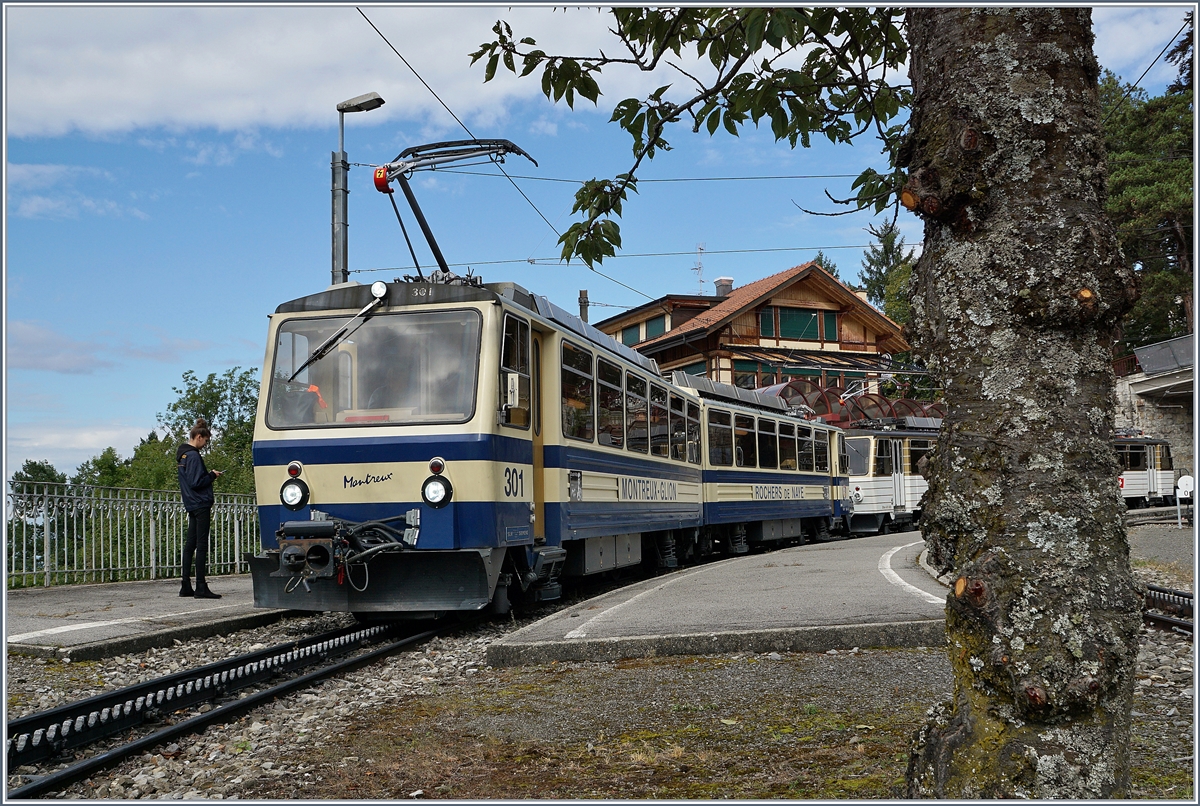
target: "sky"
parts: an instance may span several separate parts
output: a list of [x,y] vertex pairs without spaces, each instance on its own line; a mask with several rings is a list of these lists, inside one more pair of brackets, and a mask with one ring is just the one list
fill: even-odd
[[[110,445],[124,458],[157,425],[189,369],[199,375],[262,367],[268,316],[280,302],[322,290],[330,283],[330,155],[337,147],[337,103],[374,90],[387,101],[379,110],[345,115],[345,143],[350,162],[349,265],[353,281],[391,280],[413,270],[389,201],[372,188],[370,165],[388,162],[409,145],[468,138],[455,116],[478,138],[509,138],[538,162],[511,155],[504,165],[528,201],[503,177],[444,172],[418,174],[413,187],[447,260],[459,274],[470,268],[489,282],[514,281],[574,312],[580,289],[589,291],[592,323],[668,293],[713,293],[712,280],[728,275],[739,286],[825,254],[853,284],[870,240],[866,227],[884,220],[866,213],[824,218],[800,210],[838,210],[824,194],[847,198],[852,178],[867,167],[887,168],[877,142],[791,149],[761,130],[711,137],[681,129],[668,136],[673,148],[640,169],[641,186],[625,205],[622,257],[606,260],[597,272],[558,261],[557,236],[572,223],[573,180],[611,177],[633,165],[629,136],[608,120],[615,102],[679,80],[679,74],[644,76],[609,68],[603,76],[600,103],[552,104],[540,94],[540,80],[501,73],[489,84],[469,58],[501,18],[551,52],[585,54],[614,45],[596,9],[485,5],[362,5],[362,11],[452,112],[447,111],[353,6],[4,5],[4,478],[29,459],[49,461],[68,474]],[[1131,83],[1175,37],[1188,5],[1096,7],[1096,52],[1101,64]],[[1140,85],[1156,95],[1174,78],[1175,67],[1159,60]],[[921,227],[914,217],[900,217],[907,245],[920,247]],[[417,256],[426,270],[434,261],[419,242]]]

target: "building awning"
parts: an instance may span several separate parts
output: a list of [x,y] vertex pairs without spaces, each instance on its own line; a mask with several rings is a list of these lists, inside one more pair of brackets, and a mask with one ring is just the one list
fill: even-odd
[[823,370],[829,372],[841,372],[845,371],[913,375],[927,375],[927,370],[922,367],[897,361],[887,354],[832,352],[722,344],[721,348],[742,359],[753,360],[780,369]]

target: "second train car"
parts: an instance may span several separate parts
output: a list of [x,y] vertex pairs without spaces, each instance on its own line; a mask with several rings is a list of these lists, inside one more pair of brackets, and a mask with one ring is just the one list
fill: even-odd
[[250,560],[256,606],[315,611],[351,611],[363,617],[424,617],[491,606],[503,613],[514,599],[549,600],[559,597],[563,576],[597,574],[644,563],[666,569],[692,556],[745,551],[751,544],[826,538],[845,531],[848,501],[845,446],[840,429],[790,414],[780,399],[677,374],[673,383],[662,378],[656,364],[539,296],[511,283],[488,284],[444,274],[437,280],[341,285],[282,304],[271,317],[254,443],[254,464],[263,546]]

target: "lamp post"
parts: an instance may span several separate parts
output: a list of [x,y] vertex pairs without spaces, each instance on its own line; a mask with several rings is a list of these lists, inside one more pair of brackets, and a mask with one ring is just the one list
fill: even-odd
[[377,93],[371,92],[337,104],[339,115],[339,144],[338,151],[332,154],[332,284],[348,283],[348,247],[347,242],[348,192],[348,173],[349,167],[344,147],[344,117],[346,113],[368,111],[382,106],[385,102]]

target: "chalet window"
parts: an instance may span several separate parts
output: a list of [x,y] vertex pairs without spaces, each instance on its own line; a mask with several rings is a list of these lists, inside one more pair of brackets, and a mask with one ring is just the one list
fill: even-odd
[[785,339],[819,341],[818,312],[813,310],[794,308],[779,308],[779,337]]
[[640,325],[635,324],[624,328],[621,332],[621,341],[624,345],[629,346],[635,345],[641,341],[640,334]]
[[647,395],[647,385],[646,381],[630,373],[626,377],[626,427],[628,438],[628,450],[645,454],[648,450],[649,443]]
[[655,456],[668,457],[670,440],[668,409],[668,393],[666,389],[651,383],[650,392],[650,453]]
[[797,455],[794,424],[789,423],[779,423],[778,431],[779,455],[779,468],[785,470],[797,470]]
[[774,337],[776,333],[775,326],[775,308],[769,306],[762,309],[760,313],[760,335],[763,337]]
[[755,421],[753,417],[741,415],[735,415],[734,440],[735,447],[734,451],[735,463],[738,467],[757,467],[757,459]]
[[715,466],[733,466],[733,440],[730,414],[727,412],[709,409],[708,421],[709,463]]
[[776,425],[774,421],[765,419],[758,419],[758,449],[759,467],[773,469],[778,466],[778,451],[776,437]]
[[823,340],[828,341],[838,341],[837,314],[831,311],[827,311],[823,313]]
[[597,426],[598,444],[621,448],[624,444],[624,402],[622,392],[622,372],[620,367],[603,359],[597,359],[598,388],[597,413],[598,421]]
[[754,389],[758,388],[758,362],[741,360],[735,360],[733,363],[733,375],[734,385],[740,388],[749,389]]
[[594,408],[593,393],[594,381],[592,371],[592,353],[563,341],[562,354],[562,423],[564,436],[589,442],[594,440]]
[[660,316],[645,321],[646,338],[647,340],[663,334],[666,329],[666,316]]
[[688,375],[703,377],[707,377],[707,362],[701,361],[689,365],[677,368],[677,370]]

